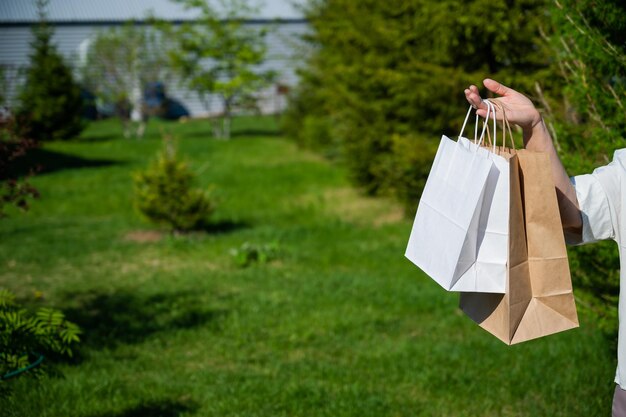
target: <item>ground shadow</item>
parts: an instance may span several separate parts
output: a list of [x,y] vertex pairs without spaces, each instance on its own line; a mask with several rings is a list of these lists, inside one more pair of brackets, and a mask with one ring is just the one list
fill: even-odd
[[[278,137],[283,136],[282,132],[277,128],[243,128],[239,129],[235,128],[231,133],[231,139],[250,137]],[[186,132],[181,135],[185,138],[205,139],[218,140],[214,137],[212,128],[204,129],[199,128],[197,130]]]
[[184,402],[171,400],[164,400],[160,401],[152,401],[144,404],[140,404],[122,411],[97,414],[88,416],[89,417],[178,417],[184,413],[192,413],[198,409],[197,404],[188,401]]
[[251,227],[249,223],[238,221],[225,219],[206,223],[201,226],[200,231],[205,232],[209,234],[222,234],[231,233],[239,230],[244,229]]
[[40,148],[30,149],[27,154],[17,159],[13,162],[9,172],[12,176],[21,177],[30,174],[32,169],[39,175],[69,169],[94,168],[121,164],[125,162],[105,159],[89,159]]
[[186,139],[214,139],[212,130],[210,127],[208,128],[197,127],[196,129],[189,131],[180,132],[180,136]]
[[63,310],[67,318],[78,325],[82,329],[81,345],[97,349],[117,346],[121,344],[131,344],[140,343],[153,334],[180,329],[187,329],[202,326],[210,326],[218,330],[220,326],[221,318],[227,314],[226,310],[212,308],[193,291],[165,293],[147,296],[125,291],[118,291],[110,293],[92,291],[85,293],[70,293],[65,296],[64,305],[70,305]]
[[74,141],[81,142],[102,142],[114,140],[121,138],[123,134],[120,127],[120,134],[112,133],[103,133],[97,132],[99,133],[85,134],[82,135],[78,138]]
[[266,129],[246,129],[236,130],[232,132],[231,136],[232,138],[249,137],[278,137],[282,136],[281,130],[276,129],[268,128]]

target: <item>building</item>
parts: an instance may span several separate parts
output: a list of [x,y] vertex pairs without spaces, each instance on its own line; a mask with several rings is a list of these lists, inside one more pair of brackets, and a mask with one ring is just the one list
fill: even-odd
[[[81,52],[89,43],[89,39],[98,31],[124,24],[130,20],[142,25],[149,14],[174,23],[194,21],[194,13],[169,0],[50,0],[46,10],[48,22],[56,29],[53,41],[69,63],[76,66]],[[272,113],[282,110],[285,105],[284,92],[297,82],[295,70],[299,60],[298,54],[301,35],[307,30],[307,24],[299,10],[292,5],[293,0],[265,0],[258,9],[258,15],[244,24],[254,26],[274,25],[267,37],[268,53],[262,69],[273,69],[278,75],[275,85],[260,93],[258,105],[263,113]],[[30,44],[32,38],[31,27],[38,22],[37,9],[34,0],[1,0],[0,5],[0,66],[4,68],[4,92],[10,106],[15,103],[15,92],[23,79],[22,71],[29,64]],[[219,101],[215,97],[207,110],[195,93],[186,90],[175,81],[167,85],[169,96],[181,102],[194,117],[217,113],[222,110]]]

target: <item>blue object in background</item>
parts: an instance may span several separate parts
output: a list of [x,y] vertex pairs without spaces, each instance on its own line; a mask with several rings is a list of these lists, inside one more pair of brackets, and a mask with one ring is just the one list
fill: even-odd
[[170,120],[176,120],[182,117],[189,117],[190,115],[188,110],[180,101],[167,97],[164,83],[158,81],[156,82],[148,83],[144,91],[144,100],[148,114],[155,115],[162,118]]

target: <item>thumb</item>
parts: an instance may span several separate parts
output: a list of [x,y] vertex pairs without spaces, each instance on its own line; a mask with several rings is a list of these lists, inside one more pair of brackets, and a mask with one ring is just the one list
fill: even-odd
[[506,96],[508,94],[512,91],[511,89],[496,81],[488,78],[483,81],[484,86],[489,90],[497,94],[502,96]]

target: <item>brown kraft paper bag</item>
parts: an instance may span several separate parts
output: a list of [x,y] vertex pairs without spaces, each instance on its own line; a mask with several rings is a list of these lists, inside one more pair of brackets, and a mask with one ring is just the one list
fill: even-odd
[[510,230],[507,287],[505,294],[461,293],[460,308],[474,321],[505,343],[514,344],[578,327],[578,322],[567,256],[554,184],[552,178],[549,158],[547,154],[529,151],[503,148],[498,153],[502,156],[510,158],[510,181],[511,201],[509,222]]

